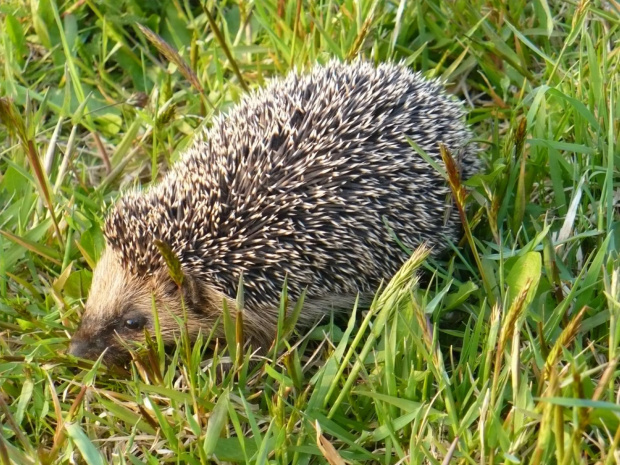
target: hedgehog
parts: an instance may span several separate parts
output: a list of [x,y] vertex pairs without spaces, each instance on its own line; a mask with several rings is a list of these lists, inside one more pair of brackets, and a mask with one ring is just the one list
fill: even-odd
[[[446,93],[441,83],[426,79],[399,63],[373,64],[362,59],[348,64],[334,60],[303,73],[295,71],[246,96],[224,116],[219,114],[159,182],[144,191],[132,190],[120,198],[107,215],[104,226],[105,248],[95,269],[81,324],[70,342],[70,354],[94,360],[103,354],[104,363],[121,364],[129,359],[128,342],[144,342],[146,329],[153,335],[155,315],[165,345],[174,345],[179,335],[179,321],[185,320],[190,339],[195,340],[199,333],[223,336],[219,325],[224,301],[235,317],[235,296],[242,275],[244,286],[243,330],[245,339],[255,349],[267,350],[275,337],[279,305],[284,284],[292,301],[306,295],[296,328],[306,329],[330,312],[350,310],[358,296],[371,296],[382,281],[391,277],[408,258],[408,251],[424,243],[437,253],[459,237],[460,221],[444,177],[412,147],[411,140],[441,167],[440,143],[458,156],[462,178],[468,178],[477,171],[477,153],[461,102]],[[173,282],[159,244],[165,244],[176,256],[184,277],[180,286]]]

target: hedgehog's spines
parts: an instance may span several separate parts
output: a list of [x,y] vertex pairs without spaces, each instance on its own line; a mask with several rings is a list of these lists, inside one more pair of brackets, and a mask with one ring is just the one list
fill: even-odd
[[375,283],[395,272],[405,258],[383,221],[412,249],[423,240],[440,251],[448,236],[454,240],[459,219],[455,209],[444,225],[443,214],[449,190],[441,177],[411,148],[404,135],[410,138],[435,160],[441,164],[438,145],[441,141],[455,154],[463,150],[462,168],[465,179],[476,170],[475,147],[466,145],[472,134],[463,122],[464,110],[456,100],[446,95],[438,81],[427,81],[401,64],[383,64],[376,67],[362,60],[347,64],[333,61],[306,74],[290,74],[286,79],[273,81],[265,88],[252,93],[224,117],[218,117],[158,185],[143,193],[127,195],[117,203],[106,220],[105,232],[109,245],[117,250],[125,266],[136,274],[150,274],[164,265],[153,240],[165,241],[180,258],[185,271],[228,292],[235,288],[240,274],[244,274],[249,303],[277,302],[285,274],[294,293],[309,285],[309,294],[344,294],[370,290]]

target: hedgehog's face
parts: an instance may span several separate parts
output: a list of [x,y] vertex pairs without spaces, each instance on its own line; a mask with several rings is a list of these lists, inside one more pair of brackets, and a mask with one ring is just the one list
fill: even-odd
[[[136,342],[141,343],[145,341],[145,329],[154,337],[154,307],[157,312],[162,337],[165,345],[172,345],[179,333],[179,326],[176,317],[181,321],[186,314],[191,338],[195,337],[199,330],[208,331],[217,317],[212,311],[205,311],[205,296],[189,285],[182,291],[171,281],[165,269],[151,277],[135,276],[123,267],[117,254],[108,246],[95,269],[91,288],[84,315],[78,330],[72,338],[69,353],[80,358],[97,359],[105,350],[104,361],[108,364],[124,364],[130,357],[127,347]],[[189,310],[184,313],[181,304],[181,291]]]

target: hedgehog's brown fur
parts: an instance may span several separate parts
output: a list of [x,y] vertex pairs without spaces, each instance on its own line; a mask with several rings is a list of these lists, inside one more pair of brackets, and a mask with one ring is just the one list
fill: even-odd
[[[104,362],[123,365],[128,359],[127,343],[145,343],[144,331],[132,331],[124,327],[124,322],[135,314],[149,316],[156,307],[162,341],[169,346],[174,344],[180,334],[180,322],[182,320],[191,340],[195,340],[201,330],[205,335],[212,331],[215,338],[224,337],[222,325],[214,326],[221,313],[222,303],[225,299],[232,318],[236,318],[236,301],[202,281],[186,275],[181,288],[171,280],[168,270],[162,267],[150,275],[142,276],[129,272],[114,249],[107,246],[95,269],[86,310],[78,331],[71,340],[71,352],[79,357],[95,359],[105,352]],[[268,348],[275,335],[277,316],[275,312],[265,308],[266,312],[248,312],[244,314],[244,338],[256,349],[263,351]],[[309,323],[322,315],[326,308],[345,308],[353,305],[356,295],[339,295],[322,298],[306,303],[304,313],[300,318],[301,324]]]
[[[71,347],[73,354],[94,357],[107,348],[109,361],[120,361],[126,353],[119,341],[141,340],[144,327],[153,330],[152,305],[153,296],[165,343],[173,343],[178,326],[174,317],[184,318],[180,301],[185,299],[190,336],[210,331],[221,312],[223,299],[234,313],[236,286],[242,273],[245,281],[245,333],[250,342],[265,349],[274,336],[280,292],[286,276],[293,301],[305,287],[308,296],[298,324],[306,327],[333,307],[350,308],[357,294],[368,294],[402,265],[406,257],[393,235],[411,249],[424,242],[439,250],[456,237],[459,220],[456,209],[445,209],[450,190],[440,175],[410,147],[407,136],[442,166],[438,145],[443,142],[459,159],[464,178],[475,172],[477,161],[460,104],[444,94],[440,84],[426,80],[401,65],[384,64],[377,67],[362,61],[347,65],[334,61],[305,75],[292,74],[245,99],[224,118],[218,118],[204,137],[196,142],[158,185],[143,193],[128,193],[117,203],[106,220],[106,250],[96,270],[83,321]],[[179,258],[185,277],[181,290],[172,281],[155,244],[158,240],[166,243]]]
[[[87,309],[80,325],[79,332],[72,338],[72,352],[85,358],[96,358],[106,349],[106,361],[116,363],[124,362],[128,354],[123,345],[129,341],[144,342],[144,331],[129,331],[122,323],[134,315],[140,316],[151,315],[154,302],[155,308],[162,309],[158,313],[161,334],[165,343],[170,344],[174,342],[178,323],[174,317],[184,315],[178,288],[170,279],[167,271],[163,268],[148,276],[140,276],[130,272],[122,263],[117,252],[112,247],[107,246],[95,269]],[[222,295],[206,287],[199,292],[208,297],[204,302],[205,312],[201,315],[194,312],[185,312],[190,337],[195,338],[202,327],[213,325],[214,316],[220,307],[216,307],[215,302],[222,302]],[[197,299],[188,293],[182,297],[191,302]]]

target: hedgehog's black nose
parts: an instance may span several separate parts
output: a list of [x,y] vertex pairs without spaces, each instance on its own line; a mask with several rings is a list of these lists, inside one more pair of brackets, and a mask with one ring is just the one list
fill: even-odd
[[88,350],[88,343],[85,341],[72,339],[70,343],[68,353],[73,356],[82,358],[84,353]]
[[71,340],[68,352],[70,355],[81,358],[92,359],[96,359],[101,353],[105,349],[104,345],[101,341],[93,340],[75,339],[75,338]]

